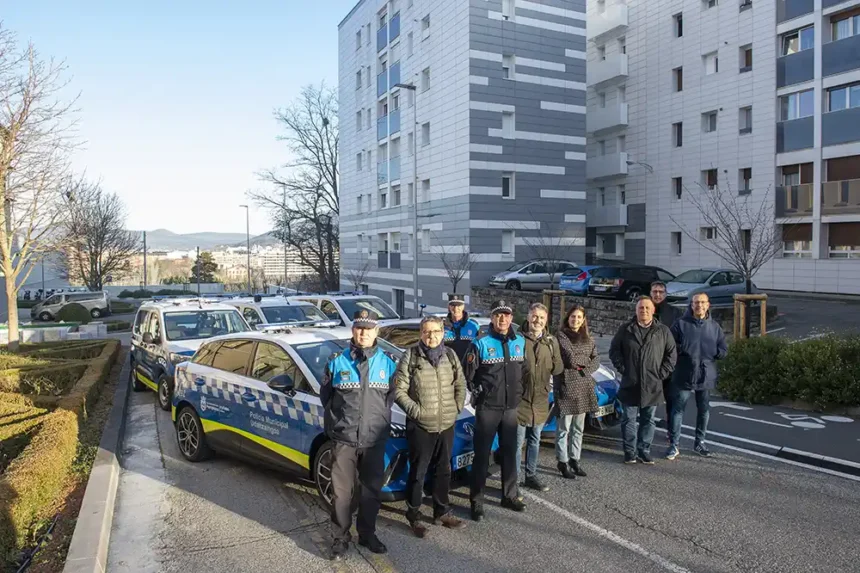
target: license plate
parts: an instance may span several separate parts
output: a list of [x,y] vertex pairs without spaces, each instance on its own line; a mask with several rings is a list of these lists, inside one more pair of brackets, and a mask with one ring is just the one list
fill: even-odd
[[474,455],[474,451],[456,456],[454,460],[454,469],[456,470],[464,468],[469,466],[473,463]]
[[615,413],[614,404],[610,404],[608,405],[602,406],[598,408],[594,415],[596,417],[601,417]]
[[608,286],[602,285],[596,285],[593,287],[595,291],[606,291],[608,288]]

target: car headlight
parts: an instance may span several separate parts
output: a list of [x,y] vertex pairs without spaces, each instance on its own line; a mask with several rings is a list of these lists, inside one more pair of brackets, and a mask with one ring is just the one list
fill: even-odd
[[670,293],[669,292],[669,296],[678,297],[687,297],[689,293],[689,290],[680,290],[682,291],[678,291]]
[[190,360],[191,356],[175,353],[169,353],[169,358],[172,364],[176,365],[177,364]]

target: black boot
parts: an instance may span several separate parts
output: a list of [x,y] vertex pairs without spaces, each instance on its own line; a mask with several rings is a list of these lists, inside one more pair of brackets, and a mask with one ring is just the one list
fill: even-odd
[[484,510],[482,502],[471,502],[471,517],[473,521],[478,522],[482,521],[484,518]]
[[583,470],[578,460],[570,460],[569,465],[570,468],[576,476],[582,477],[586,477],[587,473]]
[[558,462],[557,466],[563,477],[567,479],[574,479],[577,477],[573,472],[568,464],[560,462]]

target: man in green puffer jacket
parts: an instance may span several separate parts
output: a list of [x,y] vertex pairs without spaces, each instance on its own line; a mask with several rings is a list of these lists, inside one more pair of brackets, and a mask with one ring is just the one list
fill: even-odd
[[426,533],[426,526],[420,522],[420,510],[426,473],[431,465],[435,466],[433,481],[433,497],[434,523],[452,529],[462,529],[464,522],[450,512],[449,495],[451,472],[451,459],[454,436],[454,424],[465,403],[466,385],[461,365],[454,351],[443,344],[444,326],[442,318],[427,316],[420,323],[420,341],[405,352],[399,361],[395,375],[396,402],[407,415],[406,433],[409,446],[409,461],[410,467],[407,485],[407,519],[414,534],[421,539]]

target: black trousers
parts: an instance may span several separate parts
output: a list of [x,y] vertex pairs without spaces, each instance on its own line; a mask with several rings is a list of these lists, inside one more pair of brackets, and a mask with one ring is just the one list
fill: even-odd
[[517,409],[499,410],[478,409],[476,413],[476,418],[474,436],[474,446],[475,456],[472,468],[472,479],[470,495],[471,502],[482,502],[486,483],[491,453],[491,449],[495,435],[499,434],[499,451],[501,459],[502,498],[514,499],[518,496],[516,459],[517,431]]
[[360,490],[358,511],[357,528],[360,539],[375,534],[376,522],[381,503],[380,494],[384,477],[384,465],[385,441],[374,446],[363,449],[339,443],[334,443],[331,476],[333,494],[332,513],[332,532],[335,539],[350,540],[350,530],[352,522],[352,504],[357,473]]
[[673,391],[671,386],[671,382],[672,378],[670,377],[662,381],[663,392],[666,410],[666,427],[669,428],[671,424],[672,406]]
[[454,436],[454,426],[439,433],[429,433],[411,421],[407,421],[407,438],[409,449],[409,462],[410,466],[407,487],[407,520],[413,522],[419,518],[423,497],[423,489],[428,469],[433,468],[432,491],[434,520],[450,512],[449,497],[451,474],[451,459]]

